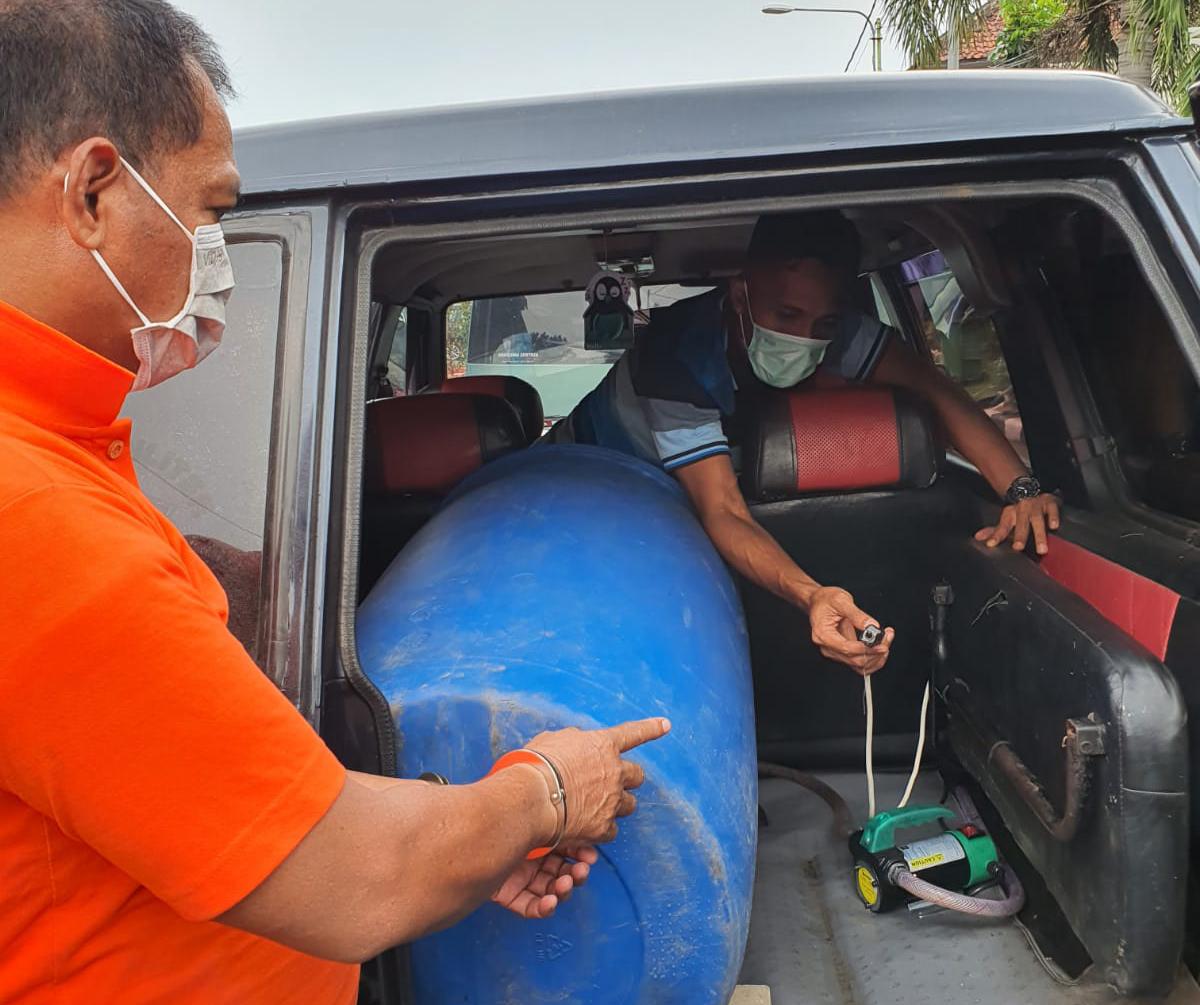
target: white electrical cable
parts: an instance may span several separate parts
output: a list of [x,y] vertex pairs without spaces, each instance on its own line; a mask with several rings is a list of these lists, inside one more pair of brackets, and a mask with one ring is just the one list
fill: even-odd
[[868,790],[868,820],[876,815],[876,797],[873,770],[873,745],[874,715],[870,674],[864,677],[864,687],[866,718],[866,741],[865,752],[866,774]]
[[[907,864],[901,862],[894,865],[888,875],[888,880],[914,897],[953,911],[979,916],[1006,918],[1017,914],[1025,904],[1025,892],[1015,874],[1006,866],[1002,867],[1004,899],[998,901],[986,898],[969,896],[944,889],[921,879],[911,872]],[[865,758],[868,793],[869,819],[876,815],[876,798],[873,769],[873,745],[874,713],[870,674],[864,680],[866,724]],[[918,774],[925,744],[929,703],[931,694],[931,683],[927,681],[923,696],[917,749],[912,771],[897,809],[905,807],[910,799]],[[807,780],[793,778],[816,791],[820,791]]]
[[[868,795],[868,819],[876,816],[876,797],[873,767],[873,748],[874,714],[870,674],[864,678],[864,690],[866,717],[865,761]],[[918,743],[912,770],[902,797],[897,808],[906,807],[918,776],[926,738],[927,715],[931,692],[930,682],[926,682],[921,709]]]
[[911,796],[918,775],[923,753],[926,737],[927,715],[931,692],[930,682],[926,681],[921,709],[921,713],[918,743],[913,768],[903,795],[897,807],[902,808],[906,806]]

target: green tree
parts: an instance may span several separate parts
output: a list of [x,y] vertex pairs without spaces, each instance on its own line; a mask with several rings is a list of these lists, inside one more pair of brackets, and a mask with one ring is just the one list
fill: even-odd
[[1066,12],[1067,8],[1066,0],[1000,0],[999,7],[1004,27],[997,39],[996,46],[991,58],[994,64],[1022,65],[1037,58],[1037,43],[1043,33],[1057,24]]

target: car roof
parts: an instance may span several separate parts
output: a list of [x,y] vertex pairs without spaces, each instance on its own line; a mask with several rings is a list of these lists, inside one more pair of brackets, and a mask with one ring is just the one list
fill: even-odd
[[1148,91],[1110,75],[1066,71],[966,70],[874,74],[630,90],[348,116],[239,130],[234,139],[245,193],[270,193],[424,181],[436,181],[793,154],[830,153],[990,139],[1009,139],[1184,128],[1188,125]]

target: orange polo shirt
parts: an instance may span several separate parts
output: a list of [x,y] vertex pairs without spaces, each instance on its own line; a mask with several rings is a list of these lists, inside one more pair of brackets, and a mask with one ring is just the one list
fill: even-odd
[[130,423],[116,418],[133,375],[0,302],[0,1004],[173,1005],[349,1005],[356,996],[358,967],[322,961],[210,920],[239,902],[268,876],[325,813],[344,785],[344,770],[300,715],[262,674],[225,627],[226,601],[220,586],[178,532],[139,491],[129,453]]

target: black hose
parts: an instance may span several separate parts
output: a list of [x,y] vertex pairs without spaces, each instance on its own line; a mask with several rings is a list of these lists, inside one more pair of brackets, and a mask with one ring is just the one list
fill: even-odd
[[845,801],[838,792],[815,776],[783,765],[759,761],[758,766],[758,777],[763,778],[777,778],[790,781],[807,789],[822,799],[833,812],[834,824],[839,836],[847,837],[859,829],[855,824],[853,814]]

